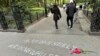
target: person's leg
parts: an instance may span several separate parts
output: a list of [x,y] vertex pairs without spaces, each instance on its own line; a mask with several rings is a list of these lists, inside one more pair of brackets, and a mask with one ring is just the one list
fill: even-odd
[[55,20],[55,26],[57,30],[58,28],[58,22],[59,21]]
[[77,11],[74,16],[74,22],[78,21],[77,20]]
[[69,17],[67,17],[67,25],[70,26],[69,23]]
[[73,17],[70,18],[71,23],[71,27],[70,28],[74,27],[73,26]]

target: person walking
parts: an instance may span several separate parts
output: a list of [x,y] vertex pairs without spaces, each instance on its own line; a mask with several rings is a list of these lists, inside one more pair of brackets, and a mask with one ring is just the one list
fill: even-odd
[[57,5],[56,4],[52,6],[54,7],[51,9],[51,13],[53,13],[53,21],[54,19],[56,29],[58,29],[58,21],[61,17],[61,14],[59,9]]
[[[76,11],[76,7],[74,3],[71,2],[67,7],[66,13],[67,15],[67,23],[68,27],[72,28],[73,26],[73,18]],[[70,20],[71,24],[70,26],[69,22]]]

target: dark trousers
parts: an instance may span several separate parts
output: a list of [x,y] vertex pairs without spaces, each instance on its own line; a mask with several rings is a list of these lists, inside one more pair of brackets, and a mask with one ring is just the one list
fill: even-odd
[[53,20],[55,21],[55,26],[57,30],[58,28],[58,20]]
[[[73,26],[73,17],[69,17],[68,15],[67,20],[67,25],[71,27],[70,28],[74,27]],[[71,24],[71,26],[69,23],[70,20]]]

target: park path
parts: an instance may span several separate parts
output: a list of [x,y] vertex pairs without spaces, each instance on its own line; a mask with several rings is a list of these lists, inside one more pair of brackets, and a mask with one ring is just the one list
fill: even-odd
[[[61,8],[60,8],[62,16],[62,17],[59,21],[59,29],[55,29],[54,23],[52,19],[52,14],[49,14],[47,18],[44,18],[39,21],[36,23],[30,26],[25,33],[4,32],[0,32],[0,56],[100,56],[100,40],[99,36],[91,36],[81,30],[80,27],[81,27],[79,21],[80,23],[80,21],[76,20],[78,21],[74,22],[74,27],[72,29],[68,29],[66,22],[66,16],[65,11]],[[74,48],[72,47],[77,47],[82,49],[87,53],[75,54],[69,54],[71,53],[70,48]],[[81,23],[83,20],[81,19]],[[80,15],[82,16],[81,13]]]
[[59,34],[72,35],[85,35],[86,33],[82,31],[81,30],[80,25],[78,19],[75,23],[74,21],[74,25],[72,29],[68,29],[67,22],[66,21],[66,17],[67,17],[64,9],[62,8],[60,8],[61,14],[62,14],[62,18],[60,19],[58,23],[59,29],[55,29],[55,27],[53,19],[53,16],[50,12],[48,16],[48,17],[41,20],[37,23],[34,24],[27,28],[26,34],[27,33],[34,33],[37,34],[35,33],[40,34]]

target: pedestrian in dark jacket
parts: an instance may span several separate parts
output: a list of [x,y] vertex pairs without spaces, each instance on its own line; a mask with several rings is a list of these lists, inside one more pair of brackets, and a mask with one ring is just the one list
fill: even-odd
[[[73,26],[73,18],[76,11],[76,5],[75,7],[74,3],[70,3],[67,7],[66,13],[67,15],[67,23],[68,27],[72,28]],[[70,26],[69,22],[70,20],[71,24]]]
[[55,22],[55,26],[57,30],[58,28],[58,21],[61,17],[61,14],[59,9],[57,5],[53,5],[53,9],[52,7],[51,11],[53,14],[53,19]]

